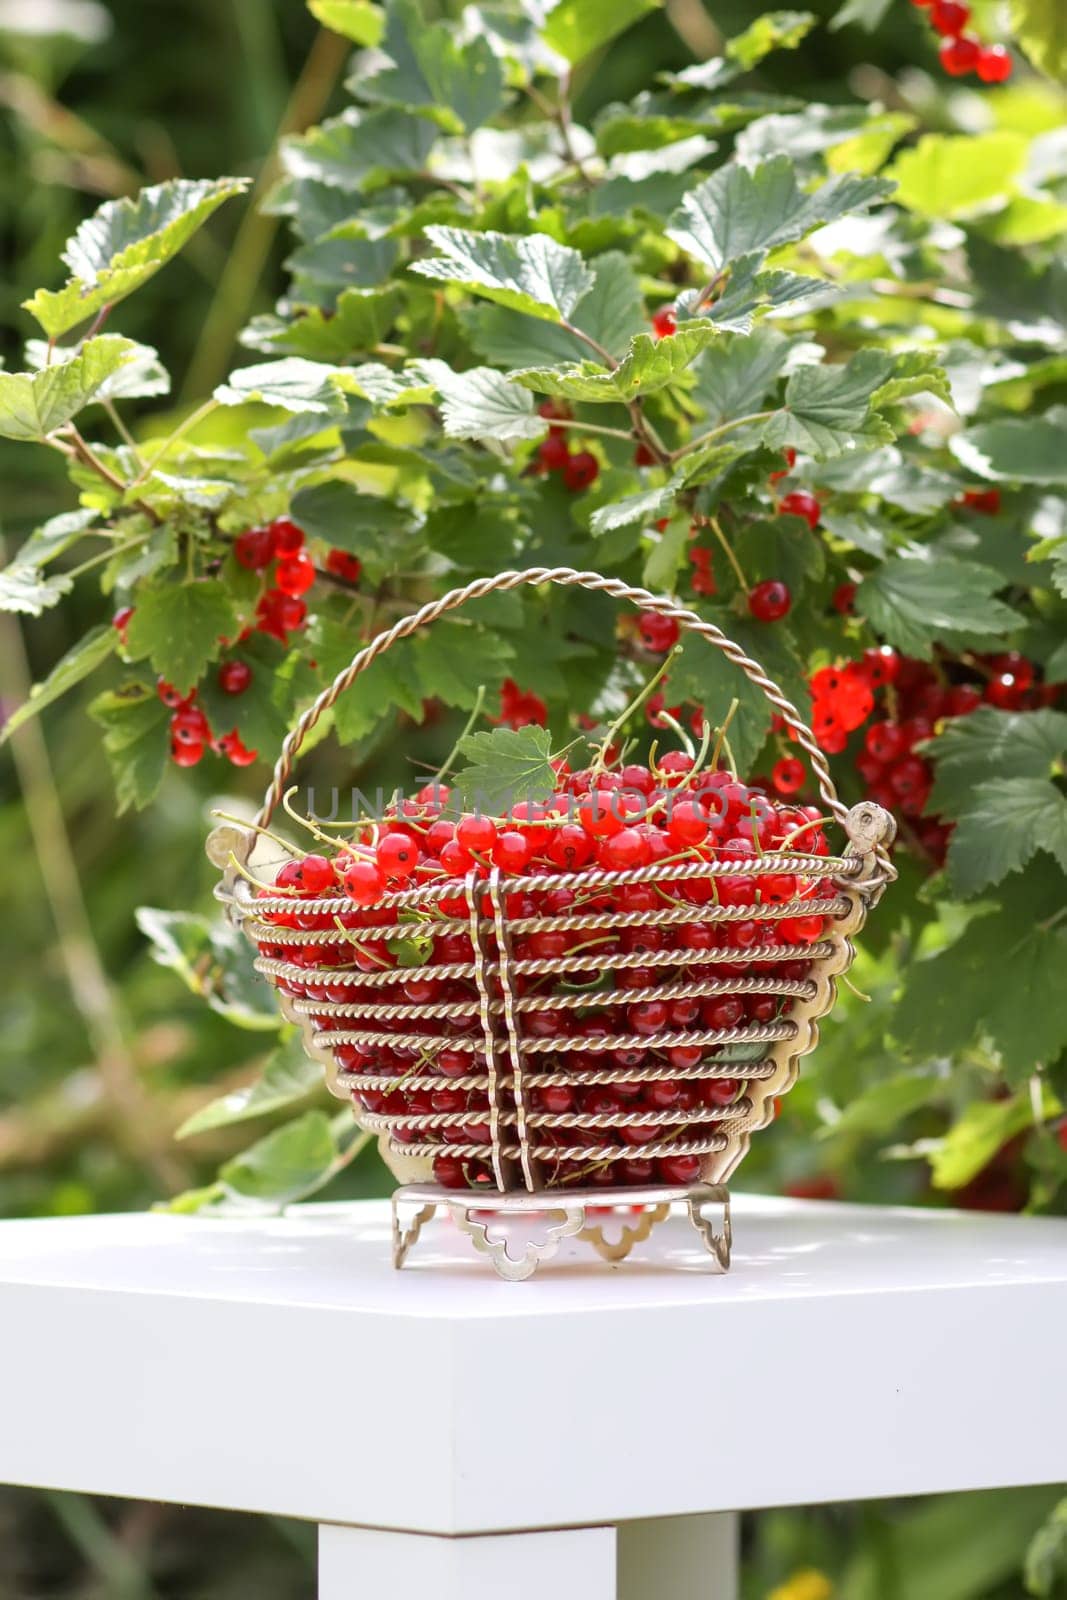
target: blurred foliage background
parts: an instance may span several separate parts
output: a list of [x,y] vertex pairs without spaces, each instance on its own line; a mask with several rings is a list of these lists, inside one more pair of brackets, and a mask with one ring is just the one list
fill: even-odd
[[[88,694],[74,694],[24,730],[0,755],[0,850],[7,861],[0,942],[0,1216],[65,1214],[141,1207],[207,1179],[242,1136],[223,1133],[175,1146],[173,1129],[226,1083],[243,1081],[263,1050],[254,1033],[236,1032],[149,957],[131,913],[139,903],[176,909],[206,906],[212,873],[203,854],[211,777],[172,772],[155,806],[116,822],[110,778],[84,707]],[[0,232],[6,268],[0,288],[0,350],[12,365],[31,326],[18,304],[38,283],[55,284],[62,242],[100,201],[173,176],[266,175],[278,133],[303,127],[338,108],[348,46],[318,28],[299,0],[0,0]],[[0,1596],[105,1599],[292,1600],[313,1594],[314,1530],[291,1524],[142,1505],[114,1506],[73,1497],[0,1490]],[[768,1514],[748,1531],[747,1596],[824,1600],[839,1592],[872,1600],[1004,1600],[1024,1593],[1017,1572],[1023,1549],[1056,1494],[1041,1490],[899,1508]],[[127,308],[122,331],[155,344],[174,377],[174,407],[211,389],[235,359],[237,330],[281,292],[286,241],[276,219],[256,213],[254,197],[230,206]],[[761,87],[829,101],[859,97],[921,106],[928,126],[967,126],[967,90],[956,89],[950,117],[930,35],[906,0],[894,0],[877,32],[818,30],[797,50],[764,63]],[[847,1142],[836,1145],[832,1170],[811,1141],[821,1077],[850,1070],[861,1031],[852,1020],[845,1063],[833,1024],[816,1066],[742,1174],[742,1185],[871,1200],[928,1199],[922,1162],[855,1163]],[[672,0],[584,67],[575,91],[577,117],[636,92],[655,66],[676,68],[706,56],[760,13],[759,0]],[[0,700],[13,705],[97,616],[101,602],[85,587],[78,600],[29,622],[0,615]],[[0,542],[9,553],[34,526],[72,502],[61,461],[0,441]],[[385,1192],[385,1172],[364,1160],[342,1177],[340,1194]],[[1056,105],[1019,89],[1016,119],[1031,131],[1056,120]],[[859,986],[880,983],[876,925]],[[921,1593],[901,1574],[925,1572]],[[813,0],[811,9],[829,16],[831,0]]]

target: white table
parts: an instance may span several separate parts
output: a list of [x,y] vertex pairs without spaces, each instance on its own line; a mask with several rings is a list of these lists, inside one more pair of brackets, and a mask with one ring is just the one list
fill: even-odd
[[569,1240],[554,1264],[527,1284],[502,1283],[445,1221],[430,1226],[403,1272],[390,1268],[387,1203],[304,1207],[281,1219],[239,1222],[143,1215],[0,1223],[0,1481],[298,1516],[321,1524],[320,1600],[676,1600],[727,1600],[734,1594],[736,1510],[1067,1480],[1067,1402],[1062,1354],[1067,1318],[1067,1222],[740,1198],[735,1200],[735,1260],[730,1276],[715,1275],[681,1223],[667,1222],[619,1268],[604,1265]]

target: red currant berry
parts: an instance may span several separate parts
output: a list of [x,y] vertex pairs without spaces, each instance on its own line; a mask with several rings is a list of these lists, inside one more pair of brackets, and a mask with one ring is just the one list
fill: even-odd
[[896,762],[890,769],[887,780],[890,789],[900,801],[908,801],[923,793],[930,787],[930,770],[927,764],[921,757],[910,755]]
[[772,770],[771,777],[772,785],[779,794],[795,794],[803,787],[806,775],[803,763],[800,759],[793,757],[785,757],[776,762]]
[[266,528],[254,528],[241,533],[234,539],[234,556],[239,565],[247,570],[254,571],[262,570],[268,566],[274,555],[272,537]]
[[366,858],[361,858],[351,863],[345,870],[343,880],[346,893],[357,906],[371,906],[384,894],[386,886],[384,874],[376,863]]
[[952,717],[966,715],[975,710],[981,704],[982,695],[977,686],[969,684],[955,685],[949,690],[946,701],[945,714]]
[[792,601],[790,590],[785,583],[775,580],[766,580],[755,585],[748,593],[748,608],[751,615],[760,622],[773,622],[786,616],[790,610]]
[[275,572],[275,587],[289,597],[300,597],[311,588],[315,581],[315,567],[307,556],[301,553],[284,558],[278,562]]
[[861,661],[872,689],[896,682],[900,669],[901,659],[897,651],[891,646],[883,645],[865,650]]
[[943,38],[938,54],[942,67],[950,76],[964,76],[976,69],[980,53],[979,40],[969,35]]
[[841,615],[846,616],[852,616],[855,612],[855,602],[857,590],[857,585],[849,580],[838,585],[833,592],[831,602],[833,609]]
[[186,706],[176,712],[169,723],[172,740],[178,743],[207,743],[210,738],[210,728],[207,719],[202,710],[194,706]]
[[703,805],[694,800],[683,799],[670,806],[667,823],[667,836],[672,846],[679,850],[702,844],[708,835],[710,827],[708,814]]
[[121,642],[125,644],[127,627],[134,613],[134,606],[125,606],[116,611],[112,618],[111,625],[119,635]]
[[156,691],[158,698],[167,707],[171,709],[184,709],[190,705],[195,696],[195,691],[184,695],[172,684],[161,677],[157,679]]
[[676,618],[663,616],[654,611],[642,611],[638,618],[638,627],[642,643],[647,650],[659,654],[665,653],[677,644],[681,632]]
[[461,848],[471,854],[488,854],[496,842],[498,835],[496,824],[488,817],[478,815],[462,816],[456,827],[456,841]]
[[871,724],[864,737],[864,749],[878,762],[884,765],[893,762],[903,754],[906,747],[904,737],[898,725],[884,721]]
[[641,1035],[651,1035],[664,1029],[668,1021],[668,1009],[663,1001],[648,1001],[630,1005],[627,1010],[628,1024],[633,1031]]
[[312,853],[296,863],[295,879],[298,887],[311,895],[318,896],[333,888],[335,880],[332,865],[325,857]]
[[596,480],[600,469],[598,460],[590,451],[584,450],[573,453],[569,458],[563,470],[564,486],[572,493],[585,490]]
[[796,449],[790,446],[785,448],[783,455],[786,462],[786,467],[770,473],[768,479],[771,484],[779,481],[788,475],[795,465],[797,457]]
[[741,1084],[738,1079],[730,1078],[709,1080],[702,1085],[703,1099],[708,1106],[723,1107],[731,1105],[737,1097],[741,1089]]
[[252,681],[252,669],[247,663],[237,660],[223,662],[219,669],[218,678],[219,687],[224,693],[235,696],[244,693]]
[[307,615],[307,604],[298,596],[281,595],[274,610],[274,615],[284,634],[295,631],[303,625]]
[[492,862],[503,871],[511,873],[520,873],[526,868],[533,854],[533,843],[522,833],[513,829],[506,829],[498,834],[497,838],[490,851]]
[[929,16],[931,24],[938,34],[953,37],[958,36],[963,30],[970,18],[970,6],[958,0],[932,0]]
[[563,471],[570,458],[570,450],[564,431],[554,428],[539,445],[537,454],[540,465],[545,472]]
[[812,493],[802,490],[796,490],[785,495],[777,507],[780,514],[797,516],[805,519],[813,530],[818,526],[821,516],[821,503]]
[[172,761],[177,765],[184,768],[197,765],[203,757],[205,746],[202,741],[184,741],[172,739],[170,748]]
[[677,317],[673,305],[663,307],[656,311],[651,318],[651,325],[656,339],[673,336],[677,330]]
[[245,767],[254,763],[258,758],[258,751],[254,749],[248,749],[241,740],[236,730],[233,730],[219,741],[219,748],[233,766],[240,767]]
[[657,1164],[660,1177],[667,1185],[686,1186],[695,1182],[700,1174],[701,1158],[696,1155],[682,1155],[660,1157]]
[[467,1186],[463,1161],[458,1158],[441,1153],[433,1158],[433,1174],[437,1183],[446,1188],[453,1189],[461,1189]]
[[[994,44],[981,48],[976,70],[979,78],[983,83],[998,84],[1010,78],[1013,68],[1012,58],[1007,48],[1001,44]],[[996,494],[995,490],[990,492]]]
[[1001,508],[1001,494],[999,489],[994,487],[986,490],[966,490],[961,497],[962,506],[986,515],[997,515]]
[[646,838],[634,828],[625,827],[613,835],[601,841],[597,853],[600,864],[609,871],[624,870],[641,867],[648,864],[650,857],[650,848]]
[[991,678],[986,686],[984,697],[988,703],[1000,709],[1016,710],[1021,707],[1026,691],[1012,672],[998,672]]
[[736,996],[726,996],[704,1002],[702,1009],[702,1016],[705,1026],[710,1030],[722,1030],[736,1028],[744,1019],[744,1001]]
[[326,569],[333,575],[351,584],[358,584],[363,569],[360,560],[355,556],[341,549],[333,548],[328,553],[325,560]]
[[409,834],[396,830],[385,833],[376,846],[376,861],[388,879],[406,879],[415,871],[420,859],[420,849]]
[[284,558],[293,556],[303,549],[305,538],[303,530],[289,519],[283,517],[275,520],[268,526],[275,556]]
[[653,453],[646,444],[642,442],[637,445],[634,454],[634,464],[639,467],[646,467],[654,465],[656,459]]

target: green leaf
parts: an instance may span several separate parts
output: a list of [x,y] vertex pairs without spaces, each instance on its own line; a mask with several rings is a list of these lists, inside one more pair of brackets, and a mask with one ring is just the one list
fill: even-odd
[[232,637],[237,630],[236,617],[230,596],[222,581],[210,579],[147,589],[141,596],[127,627],[126,648],[132,660],[148,657],[155,671],[183,693],[195,686],[206,664],[218,656],[221,637]]
[[51,338],[55,338],[136,290],[168,262],[225,200],[246,190],[248,179],[222,178],[214,180],[176,179],[144,189],[135,197],[108,201],[83,223],[66,245],[62,257],[73,275],[61,291],[38,290],[33,298],[23,303]]
[[[378,727],[384,718],[400,710],[417,720],[421,719],[423,695],[415,670],[412,641],[401,641],[362,670],[352,687],[340,697],[333,711],[337,736],[341,744],[356,743]],[[327,684],[348,664],[362,646],[353,629],[320,616],[311,631],[311,642],[322,685]]]
[[777,413],[765,424],[763,438],[769,446],[782,449],[788,446],[825,458],[841,454],[862,441],[864,445],[891,440],[895,433],[878,411],[879,406],[889,406],[906,395],[924,391],[947,396],[947,378],[930,356],[920,352],[907,352],[894,356],[884,351],[865,348],[843,365],[803,366],[793,373],[785,388],[785,410]]
[[469,133],[485,124],[501,109],[504,99],[504,73],[490,42],[480,31],[462,41],[451,26],[443,22],[429,23],[415,0],[394,0],[387,10],[387,24],[382,49],[390,64],[370,73],[360,70],[352,81],[352,87],[364,99],[382,101],[426,114],[450,132]]
[[979,783],[960,812],[949,844],[948,867],[953,890],[964,900],[1001,881],[1007,874],[1021,870],[1037,851],[1048,851],[1067,873],[1067,799],[1047,777],[1013,777]]
[[114,652],[119,636],[111,626],[94,628],[63,656],[45,680],[32,688],[28,699],[10,715],[0,730],[0,745],[23,725],[81,681]]
[[935,780],[928,808],[930,812],[956,819],[969,805],[973,789],[994,774],[1002,778],[1048,779],[1056,765],[1063,763],[1067,754],[1067,715],[1050,709],[1021,713],[982,707],[967,717],[948,720],[938,737],[925,742],[921,752],[934,762]]
[[[702,705],[709,723],[721,727],[735,699],[739,704],[729,727],[728,738],[741,776],[748,774],[768,735],[772,712],[764,693],[734,663],[706,640],[690,635],[683,638],[681,652],[670,669],[667,692],[669,704],[679,699]],[[788,696],[803,688],[803,669],[787,642],[770,640],[767,628],[751,627],[730,613],[723,613],[712,618],[750,655],[755,655]]]
[[661,487],[645,490],[598,507],[590,519],[591,532],[600,535],[638,523],[650,525],[671,513],[677,490],[675,485],[668,484]]
[[[1067,1496],[1056,1506],[1034,1536],[1027,1550],[1024,1569],[1027,1592],[1041,1600],[1051,1600],[1061,1579],[1067,1579]],[[1067,71],[1067,59],[1063,67]]]
[[191,913],[141,906],[134,912],[138,927],[149,942],[151,957],[157,964],[175,973],[193,994],[206,1001],[212,1010],[241,1028],[276,1031],[280,1020],[273,991],[253,969],[254,952],[247,938],[227,921]]
[[715,325],[706,318],[680,324],[675,335],[658,340],[644,332],[632,338],[628,354],[613,370],[592,361],[584,361],[561,367],[527,368],[510,374],[515,382],[537,392],[584,402],[619,404],[666,387],[675,381],[719,335]]
[[[121,366],[99,386],[94,397],[98,401],[162,396],[170,393],[170,379],[155,348],[129,340],[129,351]],[[74,359],[82,347],[53,345],[44,340],[30,339],[26,343],[24,352],[27,368],[36,371]]]
[[1067,451],[1065,447],[1067,415],[1061,407],[1053,417],[1032,416],[1025,419],[1004,419],[977,425],[950,439],[950,448],[958,460],[969,470],[988,480],[1067,486]]
[[221,1168],[219,1178],[230,1197],[269,1204],[272,1209],[296,1202],[321,1188],[337,1168],[342,1151],[333,1124],[325,1111],[313,1110],[270,1133]]
[[675,589],[684,559],[690,531],[689,517],[676,517],[669,522],[666,529],[652,535],[650,548],[645,560],[642,576],[644,586],[656,593],[670,593]]
[[339,368],[294,355],[278,361],[258,364],[240,369],[232,374],[228,382],[214,390],[214,398],[224,405],[241,405],[254,402],[277,407],[293,413],[312,413],[327,418],[344,418],[347,409],[344,388],[354,388],[356,382],[350,375],[346,377]]
[[970,1104],[933,1151],[930,1158],[932,1182],[936,1188],[952,1190],[962,1187],[983,1170],[1002,1147],[1018,1134],[1025,1131],[1033,1122],[1033,1110],[1028,1091],[996,1101],[980,1101]]
[[[353,108],[312,128],[307,134],[285,139],[280,154],[285,171],[293,177],[329,186],[354,195],[395,175],[424,170],[427,157],[439,133],[433,123],[392,107],[369,111]],[[341,251],[352,248],[352,241],[339,240]]]
[[326,363],[345,363],[356,355],[372,351],[385,337],[395,318],[400,301],[399,286],[391,285],[381,289],[345,288],[334,308],[327,312],[315,306],[288,321],[272,316],[255,317],[242,335],[242,344],[269,352],[290,353]]
[[0,573],[0,611],[23,613],[36,616],[53,607],[74,588],[72,580],[62,573],[46,576],[36,568],[13,565]]
[[1010,11],[1012,33],[1033,63],[1055,81],[1062,84],[1067,78],[1067,18],[1058,0],[1011,0]]
[[973,918],[954,942],[936,955],[908,965],[892,1031],[911,1058],[952,1057],[979,1032],[990,1035],[1010,1082],[1019,1084],[1040,1064],[1054,1061],[1067,1042],[1067,987],[1061,979],[1067,965],[1067,930],[1044,925],[1063,907],[1062,879],[1036,864],[1004,882],[998,907]]
[[141,809],[153,799],[158,791],[169,759],[169,722],[171,714],[155,693],[137,683],[129,688],[100,695],[90,705],[90,714],[105,728],[104,743],[116,789],[117,808],[120,815],[131,807]]
[[821,579],[825,568],[825,552],[821,540],[812,538],[810,529],[804,520],[787,515],[774,520],[766,520],[750,524],[741,531],[738,547],[739,558],[750,583],[771,579],[783,581],[789,586],[795,602],[803,592],[806,582]]
[[728,59],[737,63],[743,71],[749,71],[777,48],[796,48],[816,24],[816,17],[812,12],[783,10],[767,13],[759,17],[743,32],[728,41],[725,47],[725,54]]
[[545,234],[511,236],[491,231],[478,233],[452,227],[432,226],[426,229],[426,237],[442,254],[437,257],[412,263],[411,270],[428,278],[460,284],[494,302],[554,322],[568,320],[580,301],[593,287],[594,276],[577,251],[561,245]]
[[895,202],[929,217],[957,219],[975,215],[1010,197],[1026,165],[1028,141],[1021,133],[999,131],[981,134],[951,135],[930,134],[922,137],[916,146],[902,151],[885,175],[896,183]]
[[914,1112],[945,1097],[948,1086],[947,1079],[924,1069],[899,1072],[865,1089],[843,1106],[839,1115],[821,1130],[821,1137],[828,1139],[847,1137],[880,1138],[892,1133],[902,1121]]
[[480,687],[494,692],[508,674],[512,651],[505,640],[487,629],[457,620],[440,621],[414,640],[415,671],[426,699],[439,698],[447,704],[470,710],[476,705]]
[[64,574],[45,577],[41,568],[77,542],[98,519],[95,509],[81,509],[55,516],[33,532],[20,548],[7,568],[0,572],[0,610],[26,613],[36,615],[55,604],[73,587],[72,580]]
[[[573,333],[538,318],[494,305],[483,305],[461,314],[476,350],[490,363],[508,368],[531,367],[549,361],[574,361],[582,359],[590,348]],[[595,282],[572,315],[573,325],[588,334],[616,360],[625,354],[634,335],[647,330],[647,319],[638,280],[627,257],[615,251],[603,254],[589,264]]]
[[473,733],[460,740],[457,751],[467,762],[452,779],[452,785],[465,808],[476,808],[494,815],[503,815],[520,801],[545,801],[555,792],[556,776],[550,764],[551,740],[548,730],[531,725],[518,730],[500,727],[490,732]]
[[322,1066],[305,1055],[301,1034],[296,1034],[269,1057],[262,1071],[250,1084],[222,1096],[196,1111],[176,1130],[175,1138],[183,1139],[255,1118],[300,1102],[323,1084]]
[[40,441],[67,423],[84,407],[99,396],[106,384],[141,347],[119,336],[104,335],[85,342],[76,356],[33,373],[0,373],[0,436],[22,441]]
[[855,23],[864,28],[868,32],[872,32],[880,25],[894,0],[846,0],[827,25],[830,30],[835,31],[847,25]]
[[767,323],[760,323],[749,335],[725,333],[702,354],[695,366],[697,380],[691,396],[703,409],[703,425],[710,428],[759,409],[781,373],[799,341],[783,334]]
[[934,643],[947,636],[1003,635],[1019,625],[1019,615],[993,596],[1001,581],[999,575],[984,567],[923,548],[915,548],[893,556],[859,586],[855,607],[888,642],[927,661],[932,657]]
[[441,413],[445,432],[449,437],[468,439],[494,438],[502,441],[541,438],[548,425],[535,411],[534,403],[529,393],[502,373],[490,367],[471,368],[462,373],[453,373],[440,362],[434,361],[437,388],[442,397]]
[[385,20],[381,9],[369,0],[307,0],[308,7],[314,17],[325,27],[365,47],[372,47],[379,44],[384,30]]
[[746,255],[761,255],[779,245],[796,240],[814,228],[848,214],[862,211],[891,192],[892,186],[881,179],[845,174],[833,177],[810,194],[801,191],[791,158],[781,154],[750,169],[729,163],[687,195],[666,234],[716,274]]
[[292,517],[311,540],[318,539],[366,560],[387,565],[390,551],[395,550],[401,537],[409,533],[413,525],[412,516],[404,507],[375,495],[364,493],[343,479],[332,479],[299,491],[290,504]]
[[557,0],[547,17],[540,33],[546,44],[573,65],[607,43],[650,11],[658,8],[661,0]]

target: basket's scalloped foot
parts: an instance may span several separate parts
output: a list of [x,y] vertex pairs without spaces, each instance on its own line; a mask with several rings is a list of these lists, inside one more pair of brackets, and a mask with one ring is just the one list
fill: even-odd
[[[714,1258],[722,1272],[727,1272],[731,1264],[732,1230],[729,1193],[725,1186],[704,1186],[702,1192],[690,1195],[687,1199],[687,1211],[690,1222],[699,1236],[706,1251]],[[721,1207],[721,1229],[716,1231],[713,1220],[705,1215],[706,1209],[713,1206]]]
[[539,1265],[555,1256],[563,1239],[579,1233],[585,1222],[585,1206],[542,1204],[542,1210],[548,1224],[542,1239],[527,1240],[522,1255],[517,1258],[510,1253],[507,1228],[493,1232],[499,1214],[495,1207],[487,1212],[484,1204],[474,1209],[465,1203],[450,1203],[449,1210],[456,1225],[470,1237],[476,1249],[488,1256],[497,1274],[509,1282],[522,1281],[533,1275]]
[[394,1268],[401,1268],[409,1251],[419,1238],[425,1223],[433,1218],[437,1210],[435,1202],[417,1205],[409,1211],[405,1205],[406,1197],[401,1189],[393,1194],[392,1211],[392,1256]]
[[641,1209],[635,1222],[629,1223],[619,1218],[615,1208],[611,1208],[613,1221],[619,1222],[619,1237],[612,1239],[608,1238],[604,1225],[599,1222],[592,1224],[587,1223],[578,1234],[578,1238],[591,1244],[603,1259],[613,1262],[622,1261],[629,1255],[635,1245],[647,1239],[655,1226],[669,1215],[670,1209],[669,1201],[649,1208]]
[[[392,1200],[392,1242],[394,1267],[401,1268],[425,1225],[440,1210],[446,1210],[455,1224],[490,1261],[498,1276],[513,1283],[531,1277],[540,1265],[554,1257],[565,1239],[573,1236],[588,1244],[607,1262],[620,1263],[668,1217],[673,1203],[685,1203],[690,1221],[703,1246],[723,1273],[729,1269],[731,1242],[729,1194],[725,1185],[702,1184],[651,1189],[544,1191],[534,1193],[462,1192],[429,1185],[413,1185],[395,1190]],[[720,1208],[721,1226],[704,1213],[710,1207]],[[521,1243],[516,1240],[516,1223],[523,1223]]]

